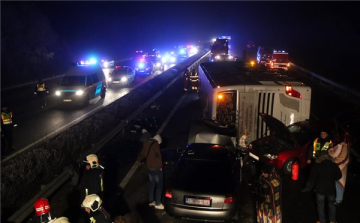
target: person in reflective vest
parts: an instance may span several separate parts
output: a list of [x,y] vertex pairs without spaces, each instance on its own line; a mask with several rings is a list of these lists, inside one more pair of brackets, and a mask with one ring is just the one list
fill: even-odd
[[38,95],[38,97],[41,103],[41,108],[45,107],[46,105],[46,96],[49,92],[46,86],[44,81],[41,79],[43,78],[39,78],[39,79],[35,87],[34,92],[35,95]]
[[13,149],[13,141],[12,137],[13,129],[13,115],[9,108],[7,106],[3,106],[1,110],[1,139],[2,145],[1,150],[2,148],[2,153],[6,153]]
[[191,71],[189,78],[190,80],[190,84],[191,90],[196,91],[197,91],[199,86],[198,87],[198,83],[199,77],[198,79],[198,74],[195,69],[192,69],[192,73]]
[[328,153],[329,148],[333,148],[333,144],[326,130],[321,130],[320,135],[320,139],[319,137],[315,139],[311,145],[311,149],[309,149],[307,163],[310,164],[312,158],[317,159],[321,154]]

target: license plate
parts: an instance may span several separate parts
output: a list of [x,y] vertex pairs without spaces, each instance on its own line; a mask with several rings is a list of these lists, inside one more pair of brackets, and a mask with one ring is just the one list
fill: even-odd
[[250,157],[255,158],[253,159],[259,160],[259,157],[254,154],[250,152],[249,153]]
[[63,99],[63,102],[72,102],[72,99]]
[[194,205],[205,206],[210,206],[210,200],[201,199],[191,198],[186,198],[185,201],[186,204]]
[[120,83],[120,81],[113,81],[113,83]]

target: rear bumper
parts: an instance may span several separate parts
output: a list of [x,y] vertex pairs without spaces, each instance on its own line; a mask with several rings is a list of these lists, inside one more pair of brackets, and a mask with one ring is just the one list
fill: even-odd
[[169,202],[165,202],[165,210],[170,216],[184,219],[188,219],[200,221],[215,222],[221,222],[225,220],[231,220],[234,216],[236,213],[236,207],[235,203],[234,206],[229,209],[213,209],[213,210],[205,208],[194,207],[190,207],[173,204]]

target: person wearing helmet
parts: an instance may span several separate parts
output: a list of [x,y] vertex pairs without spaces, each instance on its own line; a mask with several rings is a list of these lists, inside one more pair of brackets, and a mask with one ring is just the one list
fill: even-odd
[[[155,135],[154,137],[149,139],[143,144],[143,148],[139,155],[137,159],[138,162],[142,161],[145,157],[146,161],[146,166],[148,170],[149,181],[149,192],[148,196],[149,202],[149,207],[154,207],[157,209],[165,209],[161,202],[161,198],[163,186],[163,172],[162,158],[160,150],[160,145],[162,142],[161,135]],[[154,190],[155,192],[155,199],[154,196]]]
[[83,161],[87,163],[85,170],[86,169],[84,174],[85,190],[85,196],[87,196],[90,194],[96,194],[100,196],[101,197],[103,197],[103,188],[104,190],[103,183],[104,167],[102,167],[99,163],[97,155],[93,154],[89,154],[91,155],[86,156],[86,161]]
[[45,198],[40,198],[36,200],[34,204],[34,207],[36,215],[40,218],[40,223],[48,223],[53,221],[54,219],[51,215],[50,211],[51,211],[50,205],[47,199]]
[[5,105],[3,105],[1,109],[1,149],[2,154],[4,154],[10,152],[10,150],[13,150],[13,136],[12,136],[14,124],[13,115],[10,109]]
[[58,218],[54,219],[55,220],[51,223],[70,223],[68,219],[69,218],[63,217]]
[[102,201],[100,197],[98,195],[94,194],[89,194],[91,195],[86,196],[82,203],[82,207],[86,209],[84,210],[89,214],[90,220],[91,223],[112,223],[111,218],[111,217],[107,211],[102,207]]
[[38,81],[35,86],[34,93],[34,94],[38,96],[39,99],[41,104],[41,108],[44,108],[46,105],[46,96],[49,92],[49,91],[46,86],[45,83],[42,78],[39,78]]

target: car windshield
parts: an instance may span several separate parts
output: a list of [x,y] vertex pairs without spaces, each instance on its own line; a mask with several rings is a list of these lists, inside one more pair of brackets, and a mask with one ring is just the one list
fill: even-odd
[[65,76],[62,80],[60,84],[60,86],[85,86],[85,76]]
[[125,69],[115,69],[112,73],[111,75],[126,75],[127,73],[127,68]]
[[229,182],[232,178],[232,170],[231,166],[229,162],[221,162],[204,160],[182,159],[178,165],[175,171],[175,176],[181,181],[187,181],[189,180],[194,182],[200,179],[205,179],[209,182],[215,183],[216,182],[221,182],[221,184],[224,182]]
[[312,141],[312,135],[310,131],[307,129],[299,127],[301,126],[296,125],[292,124],[294,125],[290,125],[287,127],[291,133],[292,137],[293,135],[294,140],[296,140],[299,145],[304,145],[310,141],[311,139]]

